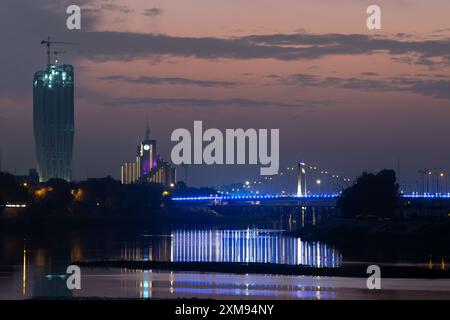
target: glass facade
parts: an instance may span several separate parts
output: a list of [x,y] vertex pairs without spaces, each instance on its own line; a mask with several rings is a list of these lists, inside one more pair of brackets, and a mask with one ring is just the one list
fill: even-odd
[[33,86],[34,98],[33,96],[34,112],[34,132],[36,149],[37,167],[40,182],[45,182],[53,178],[57,178],[70,181],[72,176],[71,167],[73,147],[74,131],[74,75],[73,66],[69,65],[50,65],[48,69],[44,71],[39,71],[35,73]]

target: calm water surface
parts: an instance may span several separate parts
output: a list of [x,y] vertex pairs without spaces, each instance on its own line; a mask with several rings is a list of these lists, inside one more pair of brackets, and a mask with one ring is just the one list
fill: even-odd
[[414,298],[419,297],[450,298],[450,280],[402,280],[392,279],[383,281],[383,295],[375,294],[366,289],[365,279],[350,278],[261,275],[244,275],[196,272],[173,272],[154,270],[139,271],[126,269],[82,268],[82,289],[73,291],[67,290],[65,270],[72,261],[111,259],[142,260],[146,261],[270,263],[322,267],[341,267],[344,258],[337,248],[318,242],[308,242],[296,237],[289,236],[281,230],[247,228],[243,229],[220,229],[216,228],[200,229],[175,228],[166,232],[158,233],[149,231],[115,232],[103,231],[87,233],[82,235],[58,234],[48,234],[36,236],[1,235],[0,240],[0,299],[24,299],[36,297],[97,297],[120,298],[182,298],[255,299],[329,299]]

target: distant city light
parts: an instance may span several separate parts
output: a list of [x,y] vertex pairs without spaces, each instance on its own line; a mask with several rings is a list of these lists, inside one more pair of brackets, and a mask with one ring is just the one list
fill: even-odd
[[25,204],[12,204],[8,203],[4,206],[7,208],[25,208],[28,206]]

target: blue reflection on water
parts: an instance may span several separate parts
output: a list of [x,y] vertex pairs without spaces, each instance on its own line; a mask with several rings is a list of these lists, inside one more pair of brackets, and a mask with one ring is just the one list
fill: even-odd
[[225,230],[214,229],[200,230],[192,230],[180,229],[172,231],[170,235],[163,236],[159,235],[152,236],[146,235],[139,241],[124,244],[121,250],[120,258],[126,260],[188,262],[216,262],[245,263],[265,263],[295,265],[303,265],[317,267],[339,267],[342,262],[342,254],[334,248],[323,243],[304,241],[297,237],[292,237],[278,230],[257,229]]
[[171,235],[171,261],[176,262],[223,262],[246,263],[267,263],[297,265],[305,265],[317,267],[339,267],[343,258],[336,249],[319,242],[311,242],[303,241],[299,238],[288,236],[278,231],[251,229],[244,230],[175,230]]

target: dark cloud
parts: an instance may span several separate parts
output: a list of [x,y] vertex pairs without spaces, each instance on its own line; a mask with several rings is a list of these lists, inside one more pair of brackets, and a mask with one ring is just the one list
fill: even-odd
[[412,34],[402,33],[397,33],[394,35],[398,38],[403,38],[401,39],[409,38],[413,38],[413,35]]
[[337,87],[345,89],[353,89],[365,91],[391,91],[392,88],[389,81],[368,79],[358,78],[344,78],[332,77],[328,77],[320,82],[320,86],[325,87]]
[[374,72],[364,72],[362,73],[361,74],[361,75],[368,76],[377,76],[378,74]]
[[112,75],[112,76],[99,77],[100,80],[117,81],[130,83],[135,84],[161,85],[165,84],[176,85],[189,85],[205,87],[232,87],[237,85],[237,82],[225,81],[199,80],[177,77],[159,77],[141,76],[137,78],[121,75]]
[[162,15],[164,11],[162,9],[154,7],[154,8],[145,9],[143,13],[144,16],[147,16],[152,17]]
[[384,51],[394,55],[414,53],[424,57],[440,57],[449,55],[450,43],[450,39],[434,40],[403,41],[383,37],[355,34],[323,34],[325,35],[301,33],[303,34],[281,34],[248,36],[243,38],[253,43],[258,44],[285,46],[298,46],[298,50],[302,53],[301,57],[319,57],[324,55],[343,54],[369,54]]
[[[86,57],[95,61],[128,60],[148,58],[157,55],[168,55],[182,57],[193,57],[201,59],[216,59],[220,58],[239,59],[271,58],[282,59],[293,59],[298,55],[297,49],[281,48],[277,46],[256,45],[240,39],[226,39],[210,37],[197,38],[191,37],[180,37],[156,34],[143,34],[119,32],[87,32],[79,35],[78,41],[82,41],[86,49]],[[122,44],[117,47],[117,43]]]
[[[295,74],[297,75],[292,75],[290,79],[288,80],[293,80],[297,83],[302,85],[303,86],[317,86],[319,83],[319,77],[314,75],[304,74]],[[280,80],[284,80],[283,78]]]
[[426,96],[430,96],[435,98],[444,99],[450,99],[450,80],[448,79],[434,80],[406,79],[393,79],[392,82],[400,89],[420,94]]
[[312,102],[308,101],[297,101],[292,103],[280,102],[273,102],[261,100],[256,100],[239,98],[225,99],[202,99],[180,98],[118,98],[116,99],[105,102],[104,105],[111,106],[122,106],[143,105],[151,107],[152,106],[179,106],[202,107],[221,107],[226,106],[249,107],[272,107],[301,108],[307,108],[314,105],[317,106],[321,103],[317,101]]
[[361,35],[326,34],[322,35],[309,34],[285,35],[258,35],[233,38],[199,37],[180,37],[157,34],[144,34],[121,32],[86,32],[78,35],[80,41],[85,45],[87,58],[97,61],[122,60],[140,59],[166,55],[182,57],[193,57],[201,59],[267,59],[290,60],[313,59],[334,55],[348,55],[373,54],[384,52],[396,57],[407,57],[409,61],[403,60],[399,61],[425,65],[429,65],[437,59],[442,63],[450,64],[450,39],[406,41]]
[[315,75],[300,74],[296,74],[282,80],[284,84],[298,85],[304,87],[312,87],[329,88],[331,87],[343,89],[349,89],[365,91],[392,92],[409,92],[441,99],[450,99],[450,78],[436,80],[432,79],[423,79],[403,77],[390,77],[378,79],[356,78],[354,77],[350,78],[328,77],[323,78]]
[[128,7],[123,5],[119,5],[110,3],[103,3],[99,5],[99,10],[105,10],[118,12],[126,14],[132,13],[135,10],[133,10]]

